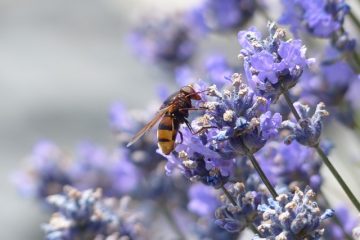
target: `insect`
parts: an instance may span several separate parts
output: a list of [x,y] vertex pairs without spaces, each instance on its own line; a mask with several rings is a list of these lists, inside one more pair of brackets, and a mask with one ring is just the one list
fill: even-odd
[[191,85],[183,87],[177,92],[171,95],[166,99],[153,119],[144,126],[131,140],[127,145],[127,148],[137,141],[147,132],[160,120],[158,127],[157,134],[158,143],[159,147],[164,154],[168,155],[174,150],[175,146],[175,141],[178,131],[182,142],[183,138],[182,134],[179,130],[180,124],[185,123],[194,135],[195,134],[188,120],[187,119],[189,115],[189,110],[199,110],[204,108],[193,108],[191,100],[201,100],[199,93],[195,91]]

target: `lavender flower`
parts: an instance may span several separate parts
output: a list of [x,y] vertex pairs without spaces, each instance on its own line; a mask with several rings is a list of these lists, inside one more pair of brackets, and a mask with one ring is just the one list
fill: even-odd
[[285,10],[279,21],[282,24],[290,25],[292,32],[297,35],[299,30],[304,28],[313,36],[321,38],[330,38],[332,41],[334,46],[341,50],[352,50],[355,45],[355,40],[350,38],[343,28],[343,25],[345,17],[350,11],[350,7],[345,2],[345,0],[319,0],[315,1],[309,0],[283,0],[284,10]]
[[181,129],[184,139],[183,143],[177,145],[172,155],[165,155],[168,161],[166,168],[167,174],[172,174],[177,168],[187,178],[194,182],[198,181],[210,186],[217,188],[219,188],[225,184],[231,174],[232,168],[234,163],[233,159],[222,159],[220,155],[208,148],[202,142],[198,137],[193,135],[188,128],[183,128]]
[[231,204],[227,198],[223,197],[224,205],[217,209],[215,215],[216,219],[215,223],[230,232],[240,232],[252,224],[256,224],[257,222],[258,214],[257,209],[260,203],[263,195],[254,191],[247,192],[243,183],[237,183],[232,185],[229,191],[235,200],[237,205],[235,207],[232,203]]
[[222,93],[217,90],[215,86],[210,87],[209,95],[214,96],[214,101],[208,101],[204,104],[208,109],[200,124],[216,127],[216,130],[213,131],[212,141],[209,142],[211,149],[217,152],[224,158],[232,158],[250,153],[254,153],[263,147],[268,139],[276,136],[278,132],[277,129],[280,125],[282,119],[279,113],[272,114],[268,109],[270,103],[267,99],[258,96],[244,83],[239,74],[232,75],[233,84],[231,89],[222,91]]
[[68,160],[65,156],[55,144],[49,141],[44,140],[36,144],[33,149],[32,155],[27,159],[28,167],[27,169],[14,173],[12,180],[22,194],[29,197],[38,198],[43,201],[49,195],[61,193],[63,186],[73,183],[69,174],[70,165]]
[[341,53],[332,47],[326,47],[323,59],[315,71],[306,71],[303,78],[299,83],[301,95],[302,98],[307,100],[308,103],[314,104],[320,101],[320,100],[331,106],[339,104],[352,83],[356,81],[357,75],[349,64],[345,61],[341,59]]
[[150,61],[164,63],[172,66],[185,63],[192,57],[195,51],[196,47],[193,34],[190,27],[188,25],[184,15],[180,14],[173,17],[168,17],[160,19],[147,19],[141,22],[141,25],[134,29],[130,37],[130,42],[138,56],[142,58]]
[[308,184],[315,192],[319,191],[323,180],[320,171],[322,161],[317,156],[314,149],[303,146],[299,143],[295,142],[288,146],[279,142],[272,141],[265,145],[256,155],[256,156],[266,175],[274,186],[286,186],[290,189],[296,186],[305,188]]
[[259,236],[254,237],[253,239],[268,239],[272,240],[279,239],[320,239],[324,231],[322,227],[325,219],[333,216],[334,212],[333,210],[327,209],[323,214],[314,200],[315,198],[315,194],[308,186],[303,193],[298,188],[294,194],[282,194],[277,197],[276,201],[271,198],[268,200],[268,204],[263,204],[258,206],[259,211],[263,212],[261,225],[258,226]]
[[[215,224],[213,216],[207,216],[196,218],[186,210],[182,210],[178,209],[175,213],[176,218],[175,218],[178,225],[182,232],[187,233],[186,239],[197,239],[206,240],[210,239],[219,240],[235,240],[239,238],[239,233],[231,233],[227,231]],[[214,191],[214,189],[211,190]]]
[[232,239],[238,239],[238,233],[232,233],[228,232],[214,223],[215,210],[222,205],[219,199],[219,192],[210,187],[203,184],[195,184],[190,187],[189,192],[189,198],[188,207],[189,211],[195,214],[199,217],[194,227],[194,231],[198,239],[215,239],[219,240]]
[[330,222],[326,225],[324,234],[324,238],[330,240],[342,239],[346,239],[346,233],[349,237],[350,236],[352,235],[352,231],[359,223],[359,219],[353,216],[352,215],[348,208],[344,205],[340,205],[340,206],[335,207],[335,214],[341,225],[341,226],[333,222]]
[[220,206],[220,202],[217,197],[216,193],[214,189],[208,186],[206,186],[202,184],[195,184],[190,187],[189,192],[189,198],[188,209],[192,212],[196,214],[201,217],[208,217],[213,216],[216,208]]
[[285,143],[290,144],[293,140],[297,140],[302,145],[314,147],[318,146],[322,129],[322,119],[330,114],[325,110],[324,102],[318,104],[315,112],[312,117],[309,116],[309,112],[310,108],[306,105],[303,105],[297,101],[294,106],[298,112],[301,118],[299,122],[295,123],[290,120],[287,120],[283,122],[281,127],[290,131],[290,135],[286,136]]
[[94,239],[100,236],[106,237],[116,232],[117,230],[117,216],[110,210],[105,207],[101,199],[101,190],[89,190],[81,192],[71,187],[64,187],[64,195],[53,195],[48,198],[49,203],[58,208],[58,212],[53,214],[48,224],[44,224],[43,228],[46,235],[46,239],[50,240],[71,239]]
[[[352,88],[352,84],[356,82],[357,78],[356,74],[349,64],[342,60],[326,62],[321,64],[316,72],[305,71],[298,85],[299,88],[296,91],[301,99],[301,101],[313,106],[320,101],[324,102],[331,113],[332,119],[335,118],[349,126],[354,126],[354,107],[348,102],[352,101],[346,97],[351,94]],[[335,49],[329,48],[326,51],[326,59],[335,59],[339,58],[339,54]]]
[[92,188],[102,188],[105,196],[120,196],[131,193],[136,189],[141,177],[140,173],[132,162],[129,161],[127,149],[120,148],[109,154],[104,148],[88,143],[81,144],[76,157],[69,156],[65,156],[57,146],[48,141],[44,141],[37,144],[34,148],[33,155],[28,159],[31,166],[28,170],[18,172],[13,176],[13,180],[23,194],[33,197],[43,199],[50,195],[61,193],[63,187],[70,184],[81,190]]
[[134,192],[137,188],[141,176],[135,165],[128,159],[127,150],[125,149],[119,148],[111,154],[110,154],[102,148],[89,143],[83,143],[78,150],[78,155],[69,173],[72,177],[74,184],[78,189],[83,190],[90,188],[102,188],[105,196],[120,196]]
[[200,6],[197,7],[193,12],[193,19],[196,19],[195,23],[202,28],[206,27],[209,30],[222,32],[224,31],[235,30],[239,28],[245,24],[252,16],[256,8],[256,3],[251,0],[203,0]]
[[281,115],[278,113],[272,114],[268,110],[270,102],[264,98],[256,96],[243,82],[239,73],[232,76],[233,86],[222,93],[217,90],[215,86],[207,87],[210,100],[206,101],[204,105],[207,109],[204,115],[194,120],[191,124],[195,131],[203,130],[210,127],[199,136],[193,135],[187,127],[180,128],[184,141],[176,146],[175,151],[172,155],[167,156],[168,162],[166,169],[169,174],[175,169],[179,169],[189,179],[195,181],[200,181],[205,184],[218,188],[224,185],[233,174],[235,159],[240,156],[244,156],[254,153],[264,146],[267,140],[277,135],[277,129],[281,123]]
[[306,59],[305,55],[306,51],[306,47],[302,45],[301,40],[285,40],[285,31],[282,29],[277,27],[275,23],[268,23],[269,33],[269,37],[265,39],[262,39],[261,33],[256,30],[256,28],[251,28],[247,31],[240,31],[238,35],[239,42],[243,49],[241,50],[240,55],[244,61],[244,67],[247,79],[249,84],[256,93],[269,99],[273,102],[276,102],[282,92],[287,90],[295,86],[304,69],[311,63],[313,62],[313,59]]
[[[326,63],[321,65],[319,71],[315,72],[305,72],[303,77],[299,84],[300,88],[299,90],[301,98],[310,104],[315,104],[322,100],[327,106],[335,106],[340,104],[353,81],[356,81],[356,75],[349,64],[344,61],[340,60],[333,63]],[[334,56],[332,53],[330,56]]]

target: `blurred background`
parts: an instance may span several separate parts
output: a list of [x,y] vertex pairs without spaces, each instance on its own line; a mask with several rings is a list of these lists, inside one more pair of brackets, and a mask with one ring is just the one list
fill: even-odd
[[[39,226],[48,220],[48,215],[44,213],[36,202],[21,198],[9,180],[11,172],[21,166],[21,161],[31,150],[34,143],[42,139],[50,139],[67,151],[71,152],[76,144],[85,139],[111,147],[114,143],[108,125],[108,109],[110,104],[118,99],[123,102],[130,108],[139,108],[156,96],[155,87],[161,83],[173,87],[174,81],[167,81],[167,75],[158,68],[141,64],[131,51],[125,40],[131,25],[138,17],[152,11],[171,11],[182,8],[196,1],[136,0],[102,0],[98,1],[78,0],[0,0],[0,120],[0,174],[1,190],[0,205],[1,209],[0,224],[0,239],[41,239],[43,235]],[[327,133],[340,144],[339,130],[344,133],[347,140],[346,148],[342,148],[349,158],[358,155],[359,140],[340,126]],[[216,39],[200,47],[215,49],[227,44],[227,54],[235,62],[238,51],[236,36],[229,36],[223,39]],[[360,195],[359,183],[352,179],[353,173],[344,177],[354,186],[356,192]],[[332,192],[335,184],[327,182],[328,192]],[[340,197],[334,197],[334,202],[345,198],[340,193]],[[344,153],[335,151],[334,156]]]
[[[74,1],[70,0],[0,0],[0,107],[1,111],[0,138],[0,170],[1,194],[0,239],[41,239],[43,235],[39,224],[46,222],[48,217],[35,201],[21,198],[9,180],[11,172],[21,166],[21,160],[29,154],[34,143],[44,138],[52,140],[69,152],[73,151],[76,144],[85,139],[106,145],[114,144],[108,125],[108,107],[114,100],[124,101],[130,107],[141,107],[142,103],[154,97],[153,86],[160,82],[168,82],[157,68],[146,68],[137,61],[126,43],[126,34],[133,19],[150,6],[151,1],[138,0],[134,1],[112,0],[91,1],[83,0]],[[164,8],[165,1],[158,1],[156,8]]]

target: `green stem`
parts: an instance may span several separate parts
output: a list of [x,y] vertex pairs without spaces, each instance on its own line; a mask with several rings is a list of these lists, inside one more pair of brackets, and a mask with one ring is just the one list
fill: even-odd
[[225,195],[228,199],[233,205],[233,206],[237,206],[237,205],[235,201],[231,195],[226,188],[222,185],[221,188]]
[[338,172],[332,164],[326,155],[321,148],[318,145],[314,147],[325,164],[336,179],[347,195],[351,201],[360,213],[360,203],[347,185]]
[[258,163],[258,162],[255,157],[252,153],[248,153],[247,155],[248,157],[251,161],[255,169],[271,194],[274,200],[275,199],[279,196],[278,195],[277,193],[271,184],[269,180]]
[[360,58],[358,54],[354,51],[352,53],[352,57],[356,65],[356,70],[359,70],[360,64]]
[[261,236],[260,232],[259,232],[254,224],[250,224],[249,227],[253,233],[259,235],[257,236]]
[[[329,169],[340,185],[351,201],[360,213],[360,204],[350,189],[332,164],[326,155],[319,146],[320,145],[318,145],[314,147],[325,164]],[[283,94],[290,109],[293,114],[297,120],[298,121],[301,119],[300,116],[295,108],[292,103],[287,90],[283,90]]]
[[295,117],[297,121],[301,120],[301,118],[293,104],[291,99],[289,95],[289,92],[286,90],[282,89],[282,92],[285,99],[291,111]]

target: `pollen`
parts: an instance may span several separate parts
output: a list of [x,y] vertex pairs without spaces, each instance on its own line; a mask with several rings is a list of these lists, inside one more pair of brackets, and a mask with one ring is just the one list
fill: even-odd
[[230,98],[231,96],[231,92],[229,90],[225,90],[224,89],[223,94],[225,97]]
[[239,90],[238,95],[242,97],[243,96],[245,96],[248,92],[249,91],[248,87],[244,86],[242,86]]
[[232,80],[233,86],[240,86],[241,83],[243,83],[242,75],[238,73],[234,73],[231,78]]
[[267,100],[266,98],[262,97],[258,97],[257,99],[257,103],[260,104],[266,105],[268,101]]
[[234,118],[234,114],[235,115],[234,111],[230,110],[228,110],[223,114],[223,118],[225,122],[232,122]]
[[218,90],[216,85],[215,84],[209,87],[208,88],[208,95],[211,96],[221,96],[221,94]]
[[215,111],[217,104],[216,102],[206,102],[204,105],[207,109],[211,111]]
[[180,151],[178,154],[179,158],[183,160],[184,161],[188,159],[188,154],[184,151]]
[[189,159],[190,160],[187,160],[183,161],[184,166],[187,168],[191,169],[195,169],[197,166],[197,165],[196,161],[193,161]]

